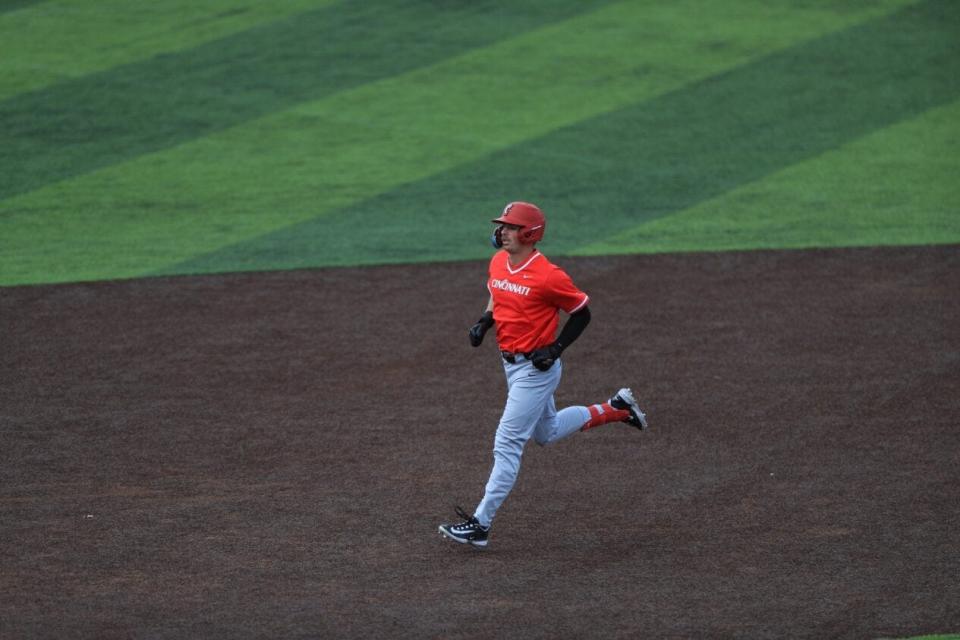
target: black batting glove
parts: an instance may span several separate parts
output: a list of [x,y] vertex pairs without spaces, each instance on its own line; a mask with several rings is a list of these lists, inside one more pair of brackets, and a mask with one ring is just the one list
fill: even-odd
[[492,312],[488,311],[469,329],[469,337],[471,346],[476,347],[480,346],[486,333],[494,323]]
[[556,343],[554,343],[533,351],[530,355],[530,360],[534,367],[541,371],[546,371],[551,368],[557,359],[559,359],[563,349]]

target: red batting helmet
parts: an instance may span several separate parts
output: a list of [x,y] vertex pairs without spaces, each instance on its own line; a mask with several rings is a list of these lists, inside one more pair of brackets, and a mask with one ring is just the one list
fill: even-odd
[[513,202],[506,205],[501,216],[491,221],[500,224],[508,224],[521,227],[519,234],[520,241],[525,244],[532,244],[541,240],[544,235],[546,222],[543,212],[535,205],[524,202]]

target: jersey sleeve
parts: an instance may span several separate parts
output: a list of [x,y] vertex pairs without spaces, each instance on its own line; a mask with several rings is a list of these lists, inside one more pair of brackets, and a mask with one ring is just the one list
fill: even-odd
[[568,274],[562,269],[558,267],[547,278],[547,292],[546,297],[549,303],[569,314],[578,311],[589,303],[589,295],[577,288]]
[[490,280],[494,277],[496,262],[500,252],[498,250],[491,258],[488,264],[488,268],[486,288],[489,294],[492,296],[493,292],[490,286]]

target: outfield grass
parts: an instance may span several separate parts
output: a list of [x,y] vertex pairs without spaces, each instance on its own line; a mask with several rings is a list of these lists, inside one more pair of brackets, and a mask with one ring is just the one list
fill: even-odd
[[300,0],[237,11],[227,0],[89,3],[51,0],[0,13],[0,41],[13,43],[14,56],[0,58],[0,116],[8,137],[0,152],[0,285],[188,273],[481,258],[489,254],[487,220],[512,198],[542,203],[552,222],[544,248],[555,255],[960,242],[957,189],[960,87],[960,7],[949,1],[804,2],[653,3],[560,1],[535,3],[341,3]]
[[955,102],[944,107],[933,109],[914,119],[882,129],[846,145],[792,165],[761,180],[751,182],[669,216],[646,221],[576,251],[583,254],[758,249],[893,245],[921,245],[957,241],[958,213],[960,193],[957,125],[960,120],[960,103]]
[[[328,4],[334,0],[287,0],[271,3],[250,3],[240,7],[235,0],[172,0],[132,3],[128,0],[64,0],[12,2],[5,0],[0,6],[8,12],[0,14],[0,31],[3,35],[4,53],[4,76],[0,88],[0,99],[41,89],[123,65],[136,63],[158,55],[174,53],[253,28],[264,22],[277,20]],[[12,10],[34,5],[28,12]]]

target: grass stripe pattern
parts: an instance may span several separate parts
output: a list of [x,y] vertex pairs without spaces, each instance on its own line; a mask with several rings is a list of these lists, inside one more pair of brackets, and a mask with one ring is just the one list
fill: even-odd
[[[0,37],[21,45],[0,64],[0,113],[5,139],[0,152],[0,286],[169,274],[471,259],[489,255],[487,220],[511,199],[529,199],[544,205],[552,222],[544,248],[556,255],[944,242],[960,242],[955,188],[958,84],[958,6],[948,1],[806,2],[657,3],[491,2],[443,5],[424,2],[335,3],[300,0],[280,8],[233,11],[224,0],[153,2],[154,22],[137,20],[136,7],[116,8],[101,23],[89,3],[50,0],[0,15]],[[25,44],[41,34],[67,33],[71,22],[85,26],[46,54]],[[47,65],[31,86],[29,67]]]

